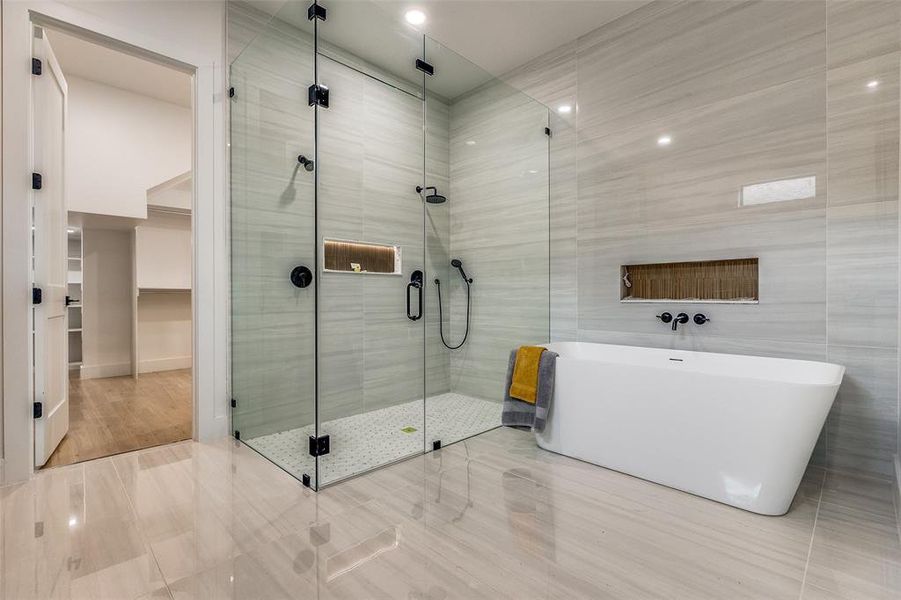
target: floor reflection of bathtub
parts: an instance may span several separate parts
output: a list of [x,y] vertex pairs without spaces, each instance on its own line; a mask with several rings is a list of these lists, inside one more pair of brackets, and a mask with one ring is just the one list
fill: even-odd
[[558,356],[554,399],[545,432],[535,434],[539,447],[754,512],[779,516],[788,510],[843,377],[843,366],[818,362],[573,342],[547,344]]

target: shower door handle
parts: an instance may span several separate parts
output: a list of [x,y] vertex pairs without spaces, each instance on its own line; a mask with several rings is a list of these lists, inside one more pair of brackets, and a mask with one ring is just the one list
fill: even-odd
[[[417,321],[422,317],[423,307],[422,287],[423,277],[422,271],[416,270],[411,275],[410,281],[406,287],[406,303],[407,317],[412,321]],[[416,315],[412,314],[411,299],[411,291],[415,289],[418,297],[418,311]]]

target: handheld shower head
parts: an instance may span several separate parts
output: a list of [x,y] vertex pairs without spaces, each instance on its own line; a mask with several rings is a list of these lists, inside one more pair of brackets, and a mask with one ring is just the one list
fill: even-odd
[[468,278],[462,266],[462,262],[459,258],[455,258],[451,260],[451,266],[457,269],[464,281],[468,283],[472,283],[472,279]]

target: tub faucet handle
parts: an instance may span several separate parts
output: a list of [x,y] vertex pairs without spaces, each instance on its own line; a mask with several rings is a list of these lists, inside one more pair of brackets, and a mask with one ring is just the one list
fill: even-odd
[[685,313],[680,313],[673,319],[672,330],[676,331],[679,324],[684,324],[688,322],[689,316]]
[[671,322],[673,318],[670,312],[664,312],[661,314],[655,316],[659,319],[664,323],[669,323]]
[[702,325],[711,320],[703,314],[699,313],[694,315],[693,319],[694,323],[698,325]]

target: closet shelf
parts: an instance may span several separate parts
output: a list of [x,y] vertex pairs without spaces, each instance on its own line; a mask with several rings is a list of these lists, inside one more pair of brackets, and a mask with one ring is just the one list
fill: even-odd
[[142,287],[138,287],[138,295],[142,294],[155,293],[191,293],[191,288],[162,288]]

